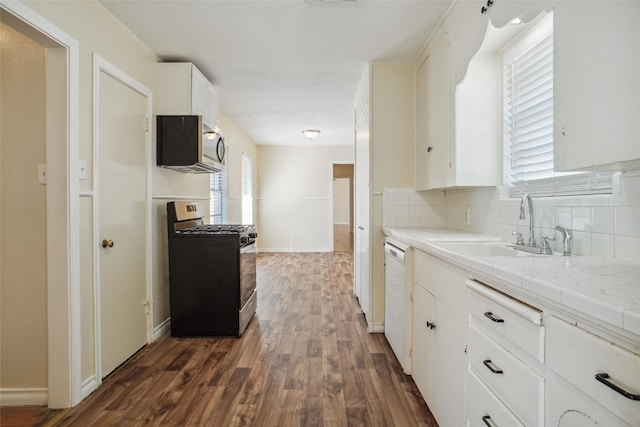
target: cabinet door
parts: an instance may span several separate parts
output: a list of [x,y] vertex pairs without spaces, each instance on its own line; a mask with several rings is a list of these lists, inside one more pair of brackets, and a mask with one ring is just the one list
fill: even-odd
[[414,283],[413,292],[413,310],[412,341],[413,345],[412,352],[412,376],[416,384],[427,404],[431,407],[431,403],[435,397],[437,390],[433,390],[433,359],[434,351],[433,338],[434,336],[433,329],[429,326],[434,323],[433,308],[434,299],[432,295],[421,286]]
[[204,76],[196,67],[192,67],[191,109],[191,115],[203,115],[203,121],[207,126],[211,126],[209,121],[210,115],[210,84]]
[[431,378],[432,388],[432,399],[427,402],[440,426],[462,426],[464,422],[464,383],[466,362],[465,343],[466,323],[451,310],[435,298],[434,305],[435,329],[433,329],[434,341],[433,377]]
[[216,90],[213,85],[209,84],[209,111],[208,118],[211,128],[218,126],[218,94]]
[[425,64],[427,102],[426,100],[427,155],[428,188],[444,188],[452,185],[451,178],[452,174],[451,145],[451,93],[450,34],[447,26],[443,25],[435,35],[429,47],[428,59]]
[[427,101],[428,96],[427,87],[427,71],[430,69],[428,64],[432,57],[428,56],[419,66],[416,73],[416,141],[415,164],[415,174],[416,172],[415,187],[416,191],[429,190],[428,159],[427,161],[428,149],[428,134]]
[[593,167],[640,159],[640,12],[640,2],[635,1],[595,2],[558,2],[554,12],[554,157],[556,170],[588,169]]
[[469,63],[479,50],[485,38],[489,21],[489,13],[481,14],[481,8],[486,6],[486,0],[470,0],[457,3],[453,11],[453,58],[452,62],[453,66],[453,84],[454,86],[462,81],[466,75]]

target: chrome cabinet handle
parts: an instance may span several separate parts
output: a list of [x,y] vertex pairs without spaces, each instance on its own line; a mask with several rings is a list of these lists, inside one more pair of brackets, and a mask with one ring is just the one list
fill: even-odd
[[618,393],[631,400],[640,401],[640,394],[634,394],[623,389],[609,380],[610,377],[608,373],[595,373],[595,379]]
[[493,365],[491,360],[489,359],[487,359],[483,361],[483,363],[492,373],[499,374],[503,374],[503,371]]
[[490,415],[486,415],[482,417],[482,420],[487,427],[494,427],[496,426],[491,419]]
[[485,311],[484,316],[488,318],[494,322],[499,323],[504,323],[504,319],[497,317],[494,316],[492,312],[486,312]]

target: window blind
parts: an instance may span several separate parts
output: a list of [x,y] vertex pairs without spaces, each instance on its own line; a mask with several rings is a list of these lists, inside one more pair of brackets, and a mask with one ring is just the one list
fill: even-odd
[[514,60],[504,64],[504,135],[508,143],[510,162],[510,179],[512,183],[550,177],[554,175],[553,164],[553,39],[551,33]]
[[223,223],[223,190],[224,176],[223,172],[215,172],[210,174],[210,224],[219,224]]
[[252,175],[252,163],[250,158],[244,154],[242,156],[242,184],[241,182],[242,190],[242,220],[243,224],[253,224],[253,208],[252,204],[253,200]]

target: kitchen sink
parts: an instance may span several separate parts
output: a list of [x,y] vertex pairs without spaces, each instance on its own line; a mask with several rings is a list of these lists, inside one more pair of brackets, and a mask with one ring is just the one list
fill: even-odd
[[512,245],[508,245],[502,242],[443,242],[436,245],[437,247],[454,252],[460,252],[475,256],[521,256],[534,255],[534,254],[521,251],[515,250]]

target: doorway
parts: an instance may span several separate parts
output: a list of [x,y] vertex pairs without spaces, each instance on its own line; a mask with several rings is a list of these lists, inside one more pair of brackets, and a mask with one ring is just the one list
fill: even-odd
[[333,163],[333,222],[333,252],[353,252],[354,248],[354,236],[353,232],[354,218],[354,163]]
[[[78,129],[79,43],[19,2],[0,1],[0,23],[30,45],[27,50],[23,44],[8,46],[6,37],[2,37],[2,54],[11,54],[11,48],[17,48],[20,60],[31,60],[33,54],[40,58],[38,64],[25,63],[25,72],[11,76],[6,72],[21,61],[3,62],[2,85],[2,185],[2,225],[10,226],[6,220],[20,210],[39,231],[13,225],[3,229],[2,238],[2,314],[0,340],[2,367],[0,388],[3,405],[31,405],[46,404],[52,408],[71,407],[81,399],[80,354],[79,214],[78,190]],[[10,245],[9,233],[24,239],[36,237],[38,254]],[[19,150],[12,154],[9,145],[17,143],[41,152],[28,159],[18,157],[27,153]],[[6,274],[9,265],[28,271],[29,275]],[[18,255],[17,263],[5,257],[6,250]],[[19,176],[3,165],[20,166]],[[39,99],[25,108],[24,103],[34,96]],[[34,71],[39,73],[32,82],[24,81],[33,77]],[[15,353],[5,358],[5,349]],[[5,193],[4,184],[14,187]],[[34,345],[43,347],[44,351],[32,349]],[[26,270],[18,266],[26,262]],[[33,273],[39,278],[32,282]],[[17,90],[23,93],[9,95]],[[20,339],[11,343],[12,337]]]

